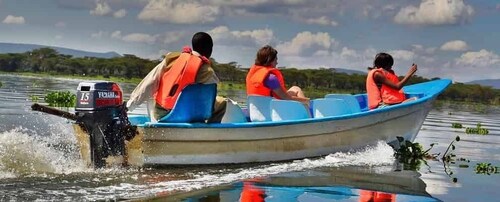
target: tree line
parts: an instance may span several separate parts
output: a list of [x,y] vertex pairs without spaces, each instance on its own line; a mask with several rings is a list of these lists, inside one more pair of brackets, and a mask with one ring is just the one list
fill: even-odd
[[[127,79],[134,78],[142,78],[146,75],[161,61],[145,59],[132,55],[127,54],[121,57],[109,58],[110,59],[90,57],[75,58],[70,55],[59,54],[56,50],[49,48],[41,48],[23,53],[14,53],[0,54],[0,71],[9,72],[26,72],[43,73],[63,75],[86,76],[122,77]],[[365,83],[366,81],[366,74],[349,74],[340,72],[336,72],[333,68],[306,69],[292,68],[280,68],[284,76],[287,86],[296,85],[304,88],[306,92],[312,91],[327,92],[339,92],[362,93],[366,91]],[[444,100],[471,102],[500,105],[500,90],[485,86],[475,84],[454,83],[438,98]],[[237,62],[220,63],[211,57],[211,62],[212,66],[219,77],[223,82],[244,84],[247,72],[249,67],[241,67]],[[414,75],[409,81],[409,84],[418,83],[440,78],[429,79]]]

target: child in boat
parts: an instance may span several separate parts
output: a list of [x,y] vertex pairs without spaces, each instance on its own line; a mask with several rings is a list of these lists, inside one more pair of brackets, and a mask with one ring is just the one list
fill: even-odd
[[394,61],[391,55],[386,53],[378,53],[375,58],[373,68],[369,68],[369,72],[367,76],[366,83],[367,95],[368,101],[368,105],[369,109],[374,109],[386,105],[391,105],[396,104],[415,99],[416,98],[406,99],[406,98],[402,88],[417,70],[417,65],[413,64],[404,78],[400,82],[397,76],[392,69]]
[[267,45],[258,50],[255,61],[255,63],[250,69],[246,79],[246,83],[247,95],[257,95],[274,97],[278,99],[299,101],[308,107],[310,99],[305,96],[300,87],[296,86],[292,86],[290,89],[286,90],[284,79],[280,70],[276,67],[278,63],[277,51],[272,46]]

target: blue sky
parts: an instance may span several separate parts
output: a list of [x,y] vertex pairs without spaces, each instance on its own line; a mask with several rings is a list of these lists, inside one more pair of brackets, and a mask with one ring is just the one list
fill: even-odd
[[156,59],[167,52],[180,50],[184,45],[189,45],[192,34],[198,31],[205,31],[211,34],[215,42],[213,57],[220,62],[236,62],[246,68],[253,63],[256,51],[263,45],[270,44],[279,50],[279,66],[303,68],[343,68],[364,71],[372,64],[375,53],[388,51],[395,59],[394,70],[402,76],[413,62],[419,65],[418,75],[429,78],[438,77],[464,82],[479,79],[500,79],[500,0],[315,0],[134,0],[0,0],[0,42],[29,43],[64,47],[99,52],[115,51],[121,54],[133,54],[143,58]]

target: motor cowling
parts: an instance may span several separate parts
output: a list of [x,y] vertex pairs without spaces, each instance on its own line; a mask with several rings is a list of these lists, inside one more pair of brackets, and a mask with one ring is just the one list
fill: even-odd
[[123,105],[123,98],[121,89],[117,83],[106,81],[88,81],[79,83],[77,90],[77,98],[75,112],[77,119],[77,123],[89,134],[90,142],[90,156],[95,168],[99,168],[106,165],[106,160],[111,156],[118,157],[122,159],[125,154],[125,132],[128,121],[126,111]]

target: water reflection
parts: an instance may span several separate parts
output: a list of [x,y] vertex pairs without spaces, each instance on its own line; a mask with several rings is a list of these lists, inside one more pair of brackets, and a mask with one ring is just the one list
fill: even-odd
[[330,168],[322,168],[311,171],[303,171],[284,173],[265,178],[257,178],[245,180],[232,184],[205,189],[187,193],[156,198],[151,201],[182,201],[197,202],[214,201],[219,202],[234,201],[249,202],[264,201],[268,202],[303,201],[356,201],[360,202],[377,201],[440,201],[426,192],[426,184],[419,178],[420,174],[415,171],[392,171],[393,169],[389,167],[389,171],[381,171],[377,172],[372,169],[364,167],[332,167]]

